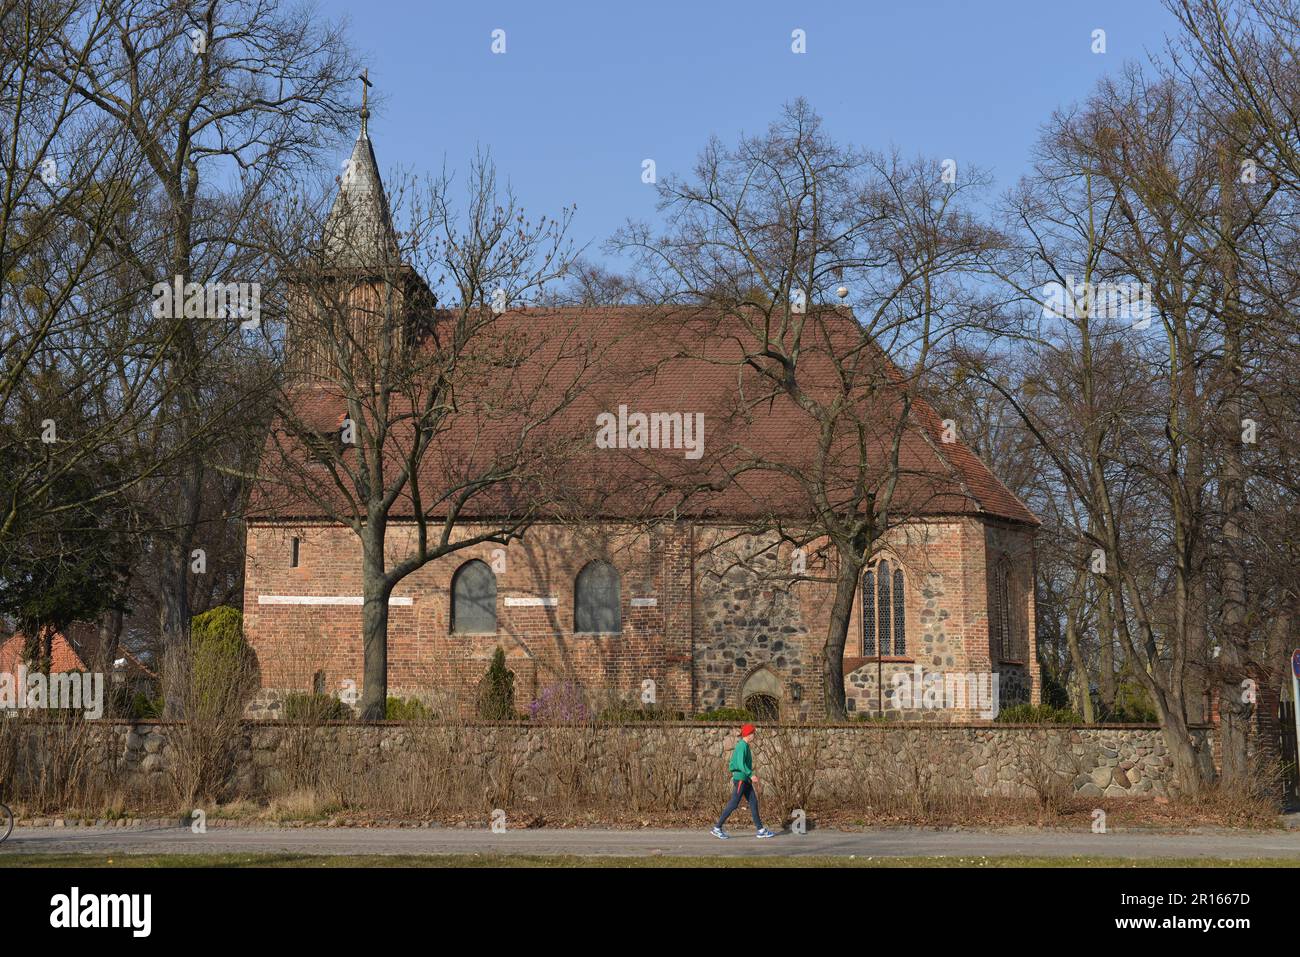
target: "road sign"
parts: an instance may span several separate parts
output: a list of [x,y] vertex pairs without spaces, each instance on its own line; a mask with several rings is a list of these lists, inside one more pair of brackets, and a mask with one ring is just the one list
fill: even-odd
[[1298,679],[1300,679],[1300,649],[1296,649],[1293,653],[1291,660],[1293,671],[1293,675]]

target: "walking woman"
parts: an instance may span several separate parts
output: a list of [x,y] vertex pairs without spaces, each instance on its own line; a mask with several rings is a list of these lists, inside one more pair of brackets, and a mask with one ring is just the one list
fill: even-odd
[[729,839],[730,835],[724,829],[725,822],[732,812],[736,810],[743,798],[747,802],[756,831],[756,838],[770,838],[776,835],[761,824],[755,784],[757,780],[753,773],[753,759],[750,744],[756,731],[752,724],[745,724],[740,730],[740,737],[733,752],[729,766],[732,782],[732,794],[729,802],[711,833],[719,839]]

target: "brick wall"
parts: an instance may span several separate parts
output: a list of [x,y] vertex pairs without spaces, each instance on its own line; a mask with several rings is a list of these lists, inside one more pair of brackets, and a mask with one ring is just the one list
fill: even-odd
[[[394,591],[389,620],[389,694],[456,702],[466,711],[498,645],[516,676],[516,703],[522,710],[547,687],[570,681],[583,685],[594,705],[615,696],[637,697],[652,686],[657,704],[686,711],[742,706],[753,690],[776,696],[783,717],[823,717],[821,662],[831,608],[831,586],[818,582],[789,582],[791,548],[773,549],[771,539],[720,526],[699,526],[684,522],[655,528],[535,526],[520,543],[476,545],[429,564],[403,580]],[[358,540],[345,528],[320,524],[253,524],[248,531],[244,627],[258,658],[264,690],[257,706],[273,716],[277,692],[322,686],[327,693],[343,695],[362,686],[361,604],[319,604],[320,599],[360,600],[362,585]],[[1012,555],[1019,583],[1014,611],[1029,664],[998,663],[997,670],[1018,692],[1037,700],[1038,680],[1033,629],[1032,556],[1026,531],[965,518],[912,524],[890,534],[886,553],[905,575],[907,655],[882,662],[886,710],[895,710],[894,674],[989,672],[986,566],[993,551]],[[621,576],[622,633],[575,634],[573,617],[574,581],[582,567],[593,558],[611,562]],[[465,635],[451,631],[450,587],[456,569],[476,558],[496,571],[498,629],[496,635]],[[845,666],[851,711],[875,712],[877,662],[862,656],[861,600],[851,619]],[[917,709],[907,717],[929,720],[977,719],[979,708]],[[388,535],[391,560],[408,554],[414,530],[395,525]],[[805,550],[811,576],[830,573],[815,544]],[[292,539],[299,539],[299,566],[291,568]]]
[[[523,707],[546,686],[572,679],[595,692],[639,693],[648,678],[670,706],[688,708],[689,686],[683,681],[681,665],[667,661],[670,645],[679,657],[689,649],[689,635],[683,633],[683,607],[689,607],[689,591],[684,585],[683,531],[672,529],[652,536],[616,530],[581,533],[555,525],[535,528],[525,541],[508,546],[476,545],[429,564],[403,580],[393,592],[389,623],[389,690],[392,695],[430,698],[434,691],[468,702],[499,645],[516,675],[517,702]],[[316,673],[323,673],[325,692],[337,694],[353,681],[359,689],[363,676],[360,605],[306,604],[299,600],[323,596],[359,598],[363,591],[356,537],[347,529],[329,526],[261,525],[249,530],[245,595],[245,629],[258,660],[265,689],[309,689]],[[621,634],[578,634],[573,627],[573,582],[581,568],[593,558],[612,562],[621,574],[622,628]],[[452,576],[463,563],[476,559],[489,563],[497,575],[497,634],[460,634],[451,631],[450,591]],[[390,531],[389,552],[393,559],[408,553],[411,530],[396,526]],[[291,539],[299,538],[299,568],[290,568]],[[655,605],[636,604],[633,599],[655,597]]]

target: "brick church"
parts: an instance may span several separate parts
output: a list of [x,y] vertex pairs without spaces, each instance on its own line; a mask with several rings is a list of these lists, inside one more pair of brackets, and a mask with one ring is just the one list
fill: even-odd
[[[559,509],[533,522],[518,541],[476,544],[434,560],[400,580],[388,601],[388,693],[471,712],[478,687],[498,647],[514,675],[517,710],[558,695],[582,697],[590,714],[615,701],[644,701],[692,715],[727,706],[788,720],[823,717],[824,646],[832,607],[834,552],[816,539],[797,547],[776,533],[805,513],[816,431],[789,400],[743,408],[745,324],[700,309],[687,319],[646,307],[512,309],[497,317],[494,330],[525,338],[547,328],[601,347],[605,374],[564,407],[561,419],[588,438],[583,453],[570,456],[559,479],[600,491],[583,521]],[[969,699],[923,708],[920,694],[899,698],[899,686],[932,675],[996,677],[1000,706],[1040,700],[1035,629],[1033,535],[1039,522],[967,447],[947,434],[931,406],[917,397],[898,433],[882,428],[881,447],[897,434],[898,515],[858,585],[842,664],[850,714],[890,713],[904,720],[970,721],[991,716]],[[311,495],[286,498],[255,490],[247,533],[244,620],[263,683],[252,713],[275,717],[284,693],[315,690],[350,700],[363,683],[362,551],[355,531],[311,505]],[[326,265],[365,296],[375,287],[357,247],[386,240],[391,216],[363,114],[362,128],[326,225],[321,249]],[[304,406],[316,404],[322,422],[340,421],[311,374],[325,359],[295,324],[291,306],[287,336]],[[460,511],[454,534],[465,540],[511,507],[501,496],[487,496]],[[859,343],[861,329],[846,310],[824,316],[827,342]],[[388,530],[394,556],[409,548],[415,527],[397,509]],[[453,453],[482,443],[481,430],[452,427],[441,437]],[[836,368],[809,348],[800,375],[829,382]],[[438,321],[431,295],[408,297],[416,325]],[[537,349],[528,362],[545,366],[547,349]],[[881,354],[874,358],[897,380],[893,364]],[[881,398],[883,423],[897,402]],[[659,482],[692,495],[663,495]],[[553,364],[533,376],[556,376]]]

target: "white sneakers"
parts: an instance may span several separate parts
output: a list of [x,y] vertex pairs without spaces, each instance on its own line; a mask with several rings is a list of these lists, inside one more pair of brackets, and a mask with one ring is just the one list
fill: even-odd
[[[777,835],[765,827],[763,827],[756,832],[755,837],[761,839],[772,838]],[[711,834],[716,837],[723,840],[730,839],[730,835],[720,828],[715,825],[711,830]]]

